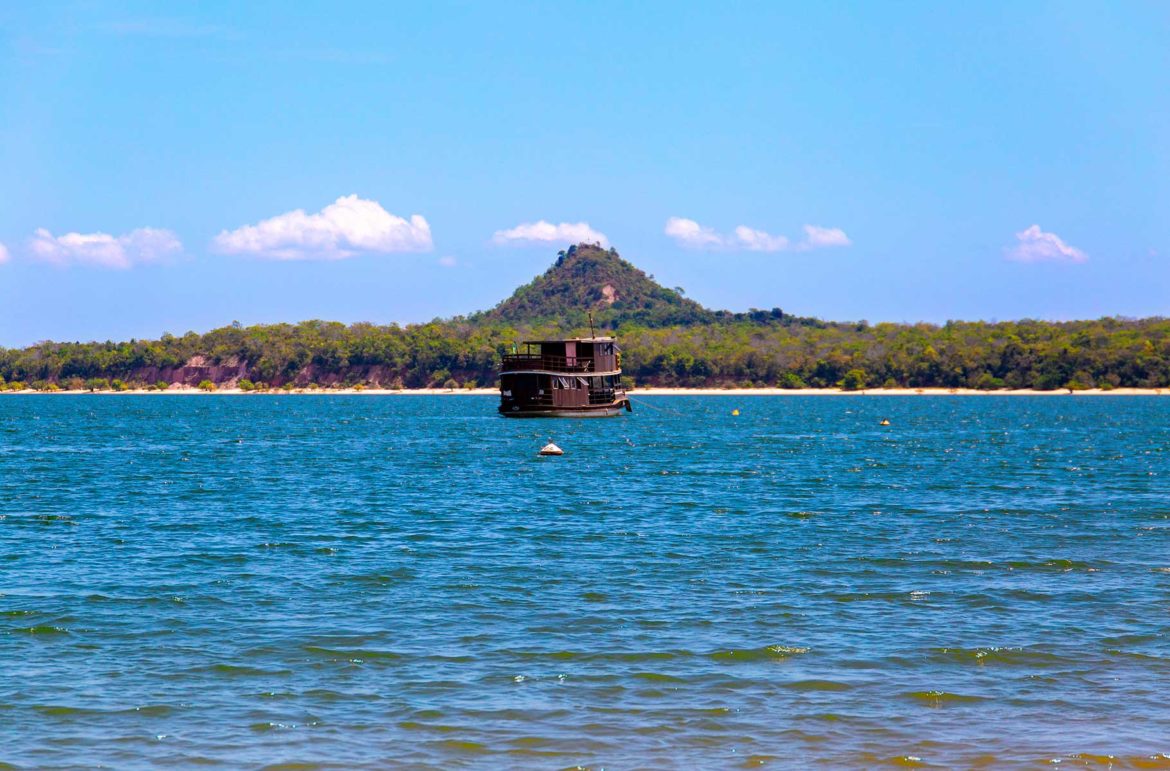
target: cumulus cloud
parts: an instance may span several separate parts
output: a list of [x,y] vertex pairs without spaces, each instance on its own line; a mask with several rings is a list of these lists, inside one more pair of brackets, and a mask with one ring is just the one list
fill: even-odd
[[667,220],[664,232],[681,246],[696,249],[738,249],[763,252],[804,251],[829,247],[848,246],[852,243],[843,230],[809,225],[803,227],[805,239],[794,244],[786,236],[773,234],[743,225],[736,227],[733,234],[728,236],[688,218],[672,217]]
[[1056,234],[1042,231],[1038,225],[1034,224],[1023,231],[1015,233],[1018,243],[1006,250],[1006,258],[1021,262],[1047,262],[1082,263],[1088,261],[1088,254],[1067,244]]
[[742,248],[753,251],[762,251],[769,252],[782,251],[788,248],[789,242],[787,237],[773,235],[761,230],[757,230],[741,225],[735,229],[736,239]]
[[506,244],[516,242],[532,242],[599,243],[605,247],[609,243],[605,234],[595,230],[586,222],[554,224],[543,220],[531,223],[523,223],[513,228],[496,231],[493,236],[493,241],[498,244]]
[[174,233],[166,229],[140,228],[120,236],[100,232],[87,234],[73,232],[54,237],[47,229],[41,228],[36,230],[28,245],[31,256],[39,260],[63,266],[72,265],[90,265],[108,268],[125,269],[134,265],[161,261],[169,255],[181,251],[182,245]]
[[7,262],[10,258],[9,252],[6,246],[2,243],[0,243],[0,264]]
[[690,248],[716,248],[724,245],[725,239],[711,228],[703,226],[691,219],[676,217],[671,217],[667,220],[664,230],[665,234],[674,239],[679,245]]
[[388,212],[377,202],[350,195],[341,197],[318,213],[308,214],[299,209],[230,231],[222,231],[213,241],[213,248],[221,253],[247,255],[276,260],[336,260],[351,257],[360,253],[384,253],[429,251],[433,246],[429,224],[421,215],[412,215],[409,221]]
[[800,247],[806,249],[812,249],[828,247],[837,247],[850,246],[852,243],[843,230],[836,228],[827,228],[806,224],[803,228],[806,236]]

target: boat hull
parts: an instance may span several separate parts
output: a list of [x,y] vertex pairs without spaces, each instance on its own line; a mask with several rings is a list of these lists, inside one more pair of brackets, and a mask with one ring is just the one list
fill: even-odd
[[593,418],[618,416],[622,411],[630,410],[626,400],[611,404],[574,407],[524,406],[520,405],[500,406],[499,412],[503,417],[518,418]]

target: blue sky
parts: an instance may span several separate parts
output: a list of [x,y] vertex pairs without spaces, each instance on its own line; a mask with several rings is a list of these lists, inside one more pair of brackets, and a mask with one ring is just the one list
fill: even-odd
[[547,267],[568,238],[595,234],[661,281],[714,308],[774,307],[826,318],[900,321],[1162,315],[1170,307],[1170,4],[1063,2],[1047,3],[465,3],[4,3],[0,13],[0,346],[41,340],[152,337],[227,324],[324,319],[411,322],[487,308]]

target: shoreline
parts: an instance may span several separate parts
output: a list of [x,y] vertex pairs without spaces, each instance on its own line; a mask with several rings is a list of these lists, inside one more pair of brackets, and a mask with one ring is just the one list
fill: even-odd
[[1088,389],[1073,391],[1066,389],[1046,390],[1018,389],[985,390],[962,388],[877,388],[848,391],[838,388],[815,388],[793,389],[769,388],[718,389],[696,388],[647,388],[630,391],[631,395],[697,395],[790,396],[1020,396],[1170,396],[1170,388],[1140,388]]
[[[873,396],[1111,396],[1170,396],[1170,388],[1141,388],[1089,389],[1074,391],[1063,389],[1044,391],[1028,389],[982,390],[962,388],[879,388],[848,391],[837,388],[816,389],[746,388],[699,388],[650,387],[628,390],[630,396],[844,396],[852,397]],[[173,387],[165,390],[130,389],[123,391],[99,391],[77,390],[42,391],[27,389],[16,391],[0,391],[0,395],[79,395],[112,396],[143,395],[198,396],[230,395],[249,396],[307,395],[432,396],[499,396],[499,390],[495,388],[455,389],[424,389],[336,388],[248,391],[229,387],[206,392],[195,387]]]

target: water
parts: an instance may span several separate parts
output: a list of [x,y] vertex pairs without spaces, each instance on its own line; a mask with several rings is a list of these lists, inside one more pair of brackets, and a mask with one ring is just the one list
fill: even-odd
[[[0,400],[0,760],[19,766],[267,765],[592,768],[929,765],[973,767],[1114,766],[1170,767],[1170,717],[1164,689],[1170,674],[1170,401],[1156,398],[886,397],[645,397],[631,416],[595,421],[508,421],[493,415],[495,400],[483,397],[255,396],[12,396]],[[566,451],[564,458],[538,458],[535,451],[552,436]]]

